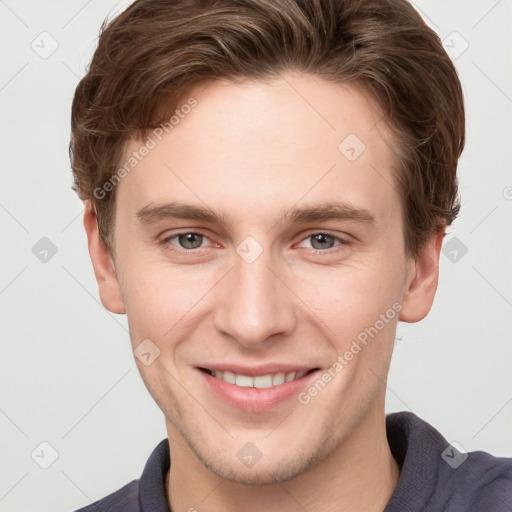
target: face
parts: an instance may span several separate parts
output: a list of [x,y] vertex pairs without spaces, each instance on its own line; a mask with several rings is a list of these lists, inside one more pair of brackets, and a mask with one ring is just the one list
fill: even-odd
[[[401,200],[396,186],[393,142],[377,106],[355,88],[327,83],[316,77],[287,74],[271,82],[217,82],[189,92],[197,102],[168,134],[151,135],[157,144],[117,186],[115,222],[115,271],[89,223],[90,246],[103,303],[114,312],[127,312],[133,349],[146,355],[136,361],[147,388],[165,414],[170,443],[192,451],[203,464],[219,476],[238,482],[261,483],[287,480],[306,471],[349,442],[357,432],[371,431],[371,419],[383,412],[386,380],[398,318],[415,321],[427,313],[436,287],[424,284],[434,276],[439,243],[415,260],[405,257]],[[126,151],[127,158],[142,147],[141,141],[131,140]]]

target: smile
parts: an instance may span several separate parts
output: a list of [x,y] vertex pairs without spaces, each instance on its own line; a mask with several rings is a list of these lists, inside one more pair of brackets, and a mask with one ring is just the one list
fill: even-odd
[[228,405],[232,408],[245,413],[262,414],[269,412],[285,402],[295,405],[297,395],[306,388],[312,379],[316,378],[319,368],[309,368],[302,366],[293,366],[289,364],[269,364],[256,367],[218,364],[208,368],[204,365],[196,366],[196,370],[202,378],[205,387],[224,404]]
[[297,380],[303,377],[315,369],[307,370],[286,372],[281,372],[256,376],[251,376],[238,374],[228,371],[214,371],[202,368],[201,370],[216,378],[224,381],[229,384],[233,384],[239,387],[265,389],[274,387]]

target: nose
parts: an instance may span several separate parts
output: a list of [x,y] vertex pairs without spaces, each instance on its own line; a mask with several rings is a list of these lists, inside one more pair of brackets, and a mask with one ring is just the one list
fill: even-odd
[[279,336],[289,335],[295,329],[296,321],[297,301],[287,285],[282,266],[273,264],[272,259],[264,251],[255,261],[249,262],[235,254],[234,261],[234,267],[218,289],[214,314],[214,325],[218,331],[235,339],[238,343],[246,348],[255,349],[260,349],[267,346],[266,341],[275,340]]

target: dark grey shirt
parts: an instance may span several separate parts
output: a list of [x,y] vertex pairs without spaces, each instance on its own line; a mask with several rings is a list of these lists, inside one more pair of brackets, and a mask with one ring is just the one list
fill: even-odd
[[[496,457],[481,451],[465,453],[450,445],[440,433],[426,422],[409,412],[391,413],[386,416],[387,437],[393,455],[401,469],[399,482],[384,512],[512,512],[512,458]],[[140,479],[132,481],[118,491],[76,512],[169,512],[166,495],[165,484],[166,475],[170,466],[169,442],[165,438],[157,446],[148,459]]]

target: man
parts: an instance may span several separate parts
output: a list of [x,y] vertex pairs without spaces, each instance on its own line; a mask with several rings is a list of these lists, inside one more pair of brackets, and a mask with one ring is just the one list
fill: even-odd
[[84,223],[102,304],[113,313],[127,314],[132,345],[141,376],[165,416],[168,438],[157,445],[140,479],[83,510],[98,511],[412,511],[506,510],[512,508],[512,460],[478,452],[461,454],[432,427],[411,413],[384,414],[386,382],[398,321],[417,322],[429,313],[437,287],[439,254],[445,230],[458,214],[456,167],[464,144],[464,107],[459,79],[439,40],[405,0],[253,0],[187,1],[139,0],[104,28],[89,70],[77,88],[73,104],[71,153],[76,190],[85,203]]

